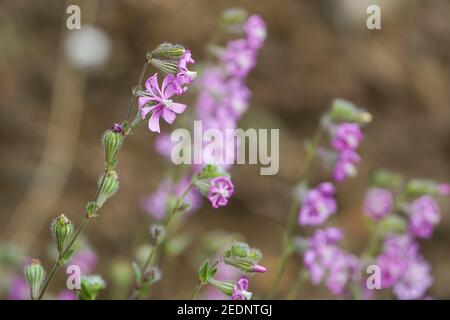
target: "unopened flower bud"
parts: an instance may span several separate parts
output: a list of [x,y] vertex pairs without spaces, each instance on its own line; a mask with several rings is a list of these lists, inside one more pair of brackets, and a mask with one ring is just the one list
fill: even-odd
[[234,267],[242,271],[247,273],[251,273],[255,272],[262,273],[266,271],[266,268],[262,266],[256,264],[252,261],[247,259],[243,259],[233,258],[224,257],[223,260],[224,263]]
[[160,243],[164,237],[165,235],[165,227],[161,225],[155,224],[150,227],[151,240],[153,245],[156,245]]
[[234,285],[233,283],[217,280],[213,278],[209,278],[211,279],[208,279],[208,283],[223,293],[228,296],[232,296],[234,287]]
[[222,13],[222,14],[220,18],[219,23],[220,26],[228,31],[232,32],[236,32],[242,29],[242,25],[243,23],[247,18],[248,14],[247,13],[244,9],[238,8],[231,8],[226,10]]
[[111,172],[107,172],[100,177],[99,182],[99,187],[98,196],[96,200],[96,203],[97,207],[101,208],[106,201],[106,200],[112,196],[118,191],[119,187],[119,179],[117,173],[114,171],[109,171]]
[[26,278],[30,289],[31,299],[34,300],[38,298],[40,293],[41,287],[45,277],[45,273],[44,269],[41,264],[41,262],[37,259],[32,259],[30,263],[26,266],[25,273]]
[[123,129],[120,125],[115,124],[112,129],[106,131],[103,136],[103,142],[105,150],[105,161],[108,168],[112,169],[116,166],[117,162],[117,155],[123,141]]
[[372,119],[372,115],[366,111],[361,109],[357,107],[352,103],[343,99],[335,99],[332,103],[331,109],[328,114],[328,115],[333,122],[352,122],[361,123],[361,124],[370,122]]
[[243,258],[249,257],[248,256],[250,249],[248,245],[248,244],[241,242],[236,242],[234,243],[233,243],[229,250],[229,255],[232,256]]
[[257,249],[251,248],[247,256],[247,258],[251,260],[256,263],[260,261],[262,258],[263,257],[261,251]]
[[162,43],[164,44],[161,44],[154,50],[150,53],[147,54],[147,58],[148,60],[152,58],[152,57],[156,57],[164,59],[177,59],[181,57],[185,52],[186,51],[184,47],[182,45],[176,44],[166,43]]
[[407,184],[406,188],[406,192],[408,195],[413,197],[425,195],[432,195],[436,190],[436,184],[432,181],[416,179],[411,179]]
[[177,74],[179,70],[178,67],[178,62],[176,61],[172,61],[162,60],[154,58],[153,58],[148,61],[152,64],[152,65],[166,74]]
[[93,275],[89,276],[83,276],[81,279],[81,290],[78,291],[78,298],[81,300],[95,300],[98,294],[102,289],[106,288],[106,284],[102,277],[98,275]]
[[51,232],[55,240],[59,254],[61,255],[64,251],[65,245],[69,240],[73,231],[73,225],[71,221],[63,214],[62,214],[52,222],[51,227]]

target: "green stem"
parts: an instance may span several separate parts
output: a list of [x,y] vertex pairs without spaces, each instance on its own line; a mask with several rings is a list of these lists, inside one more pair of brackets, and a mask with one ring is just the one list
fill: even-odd
[[197,296],[200,290],[203,286],[205,284],[201,283],[198,283],[194,289],[191,295],[190,300],[194,300]]
[[127,121],[129,120],[131,113],[133,109],[134,103],[136,96],[135,90],[138,90],[141,84],[149,63],[146,61],[142,68],[136,88],[133,88],[133,90],[129,108],[127,116]]
[[[296,194],[293,196],[291,206],[286,225],[286,230],[283,237],[283,243],[282,256],[276,270],[275,278],[268,295],[268,299],[273,299],[278,288],[293,251],[291,247],[292,237],[294,233],[296,224],[296,218],[300,202]],[[314,158],[316,154],[318,145],[319,145],[323,135],[324,129],[322,125],[320,125],[315,133],[311,143],[308,147],[306,153],[306,157],[304,162],[300,169],[298,181],[301,183],[305,180]]]
[[[63,259],[67,253],[71,250],[73,246],[90,220],[95,214],[99,208],[96,206],[94,214],[89,214],[85,216],[80,226],[66,247],[63,253],[60,253],[58,260],[54,264],[44,283],[43,287],[38,297],[38,301],[42,299],[50,283],[59,267],[64,263]],[[130,131],[126,135],[130,134],[133,129],[141,122],[139,112],[136,117],[133,121],[130,127]],[[104,183],[105,178],[105,174],[104,174],[101,182],[98,188],[94,197],[94,202],[97,203],[100,191]],[[105,173],[107,171],[105,168]]]
[[[166,234],[168,234],[168,230],[171,222],[178,211],[180,206],[185,198],[192,189],[193,186],[191,182],[189,185],[179,198],[177,200],[173,208],[169,213],[164,226],[166,230]],[[141,271],[144,275],[149,268],[153,266],[155,259],[158,255],[161,246],[160,244],[167,239],[161,239],[161,241],[153,247]],[[130,299],[139,299],[142,295],[146,293],[145,290],[141,290],[142,286],[141,282],[136,281],[135,285],[130,296]]]

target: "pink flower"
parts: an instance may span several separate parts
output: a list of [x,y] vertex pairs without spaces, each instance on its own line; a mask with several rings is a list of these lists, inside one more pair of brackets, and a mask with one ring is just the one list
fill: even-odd
[[356,123],[340,123],[337,128],[331,143],[334,149],[341,151],[349,149],[353,150],[357,149],[363,137],[362,133],[358,124]]
[[450,194],[450,184],[448,183],[438,184],[438,191],[439,195],[445,196],[449,196]]
[[247,278],[243,277],[241,277],[235,285],[233,289],[232,295],[231,298],[233,300],[250,300],[252,296],[252,293],[248,291],[249,282]]
[[[189,181],[187,177],[182,177],[178,183],[175,183],[169,179],[164,180],[160,185],[157,190],[143,198],[141,202],[141,207],[148,215],[157,220],[162,220],[166,218],[170,205],[172,205],[177,197],[181,196],[188,186],[189,185]],[[201,206],[202,202],[200,194],[196,190],[192,190],[185,196],[184,201],[189,207],[185,213],[188,215],[194,213]]]
[[188,70],[187,65],[195,63],[194,59],[193,59],[190,51],[186,50],[184,54],[180,58],[178,62],[178,72],[175,77],[174,81],[171,84],[176,94],[179,95],[183,94],[187,89],[184,85],[192,82],[196,78],[197,74],[196,72]]
[[75,292],[74,291],[68,290],[67,289],[60,292],[57,297],[58,300],[77,300],[77,297]]
[[391,212],[394,204],[394,199],[392,194],[389,190],[380,188],[372,188],[367,192],[364,200],[363,209],[364,213],[373,219],[378,220],[382,219]]
[[334,186],[330,182],[326,182],[320,184],[317,188],[310,190],[306,195],[304,199],[300,210],[299,219],[299,225],[318,225],[324,223],[332,214],[336,213],[337,207],[336,202],[333,196],[335,192]]
[[411,204],[410,211],[410,232],[415,236],[421,238],[429,238],[432,234],[435,226],[439,223],[441,214],[439,206],[431,196],[424,196],[417,199]]
[[146,91],[142,93],[138,100],[142,119],[145,119],[147,115],[151,112],[151,115],[149,121],[149,129],[154,132],[160,132],[159,118],[162,116],[167,123],[172,124],[176,118],[176,114],[180,114],[183,113],[187,106],[184,104],[177,103],[170,99],[175,93],[173,83],[176,79],[174,75],[169,74],[164,78],[161,89],[159,86],[156,73],[147,80],[145,85]]
[[70,265],[76,265],[80,268],[82,275],[87,275],[91,274],[94,270],[97,264],[97,256],[93,250],[87,249],[82,249],[75,253],[68,263]]
[[220,176],[211,180],[208,194],[208,198],[214,208],[218,208],[222,206],[226,206],[229,198],[230,198],[234,191],[234,187],[230,179],[224,176]]
[[244,25],[244,29],[246,33],[249,47],[253,49],[257,49],[261,48],[264,42],[267,35],[267,28],[265,23],[263,19],[258,15],[251,15],[247,20]]
[[30,288],[27,282],[23,276],[15,276],[10,280],[7,298],[9,300],[28,300],[30,296]]
[[355,177],[357,174],[357,166],[361,160],[360,156],[356,152],[352,150],[348,149],[341,152],[338,157],[333,170],[333,177],[335,181],[340,182],[344,181],[348,177]]

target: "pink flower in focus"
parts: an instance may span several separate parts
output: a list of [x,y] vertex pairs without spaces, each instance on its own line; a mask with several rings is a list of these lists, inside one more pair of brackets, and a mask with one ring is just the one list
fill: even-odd
[[176,118],[176,114],[180,114],[183,113],[187,106],[184,104],[174,102],[170,99],[175,93],[173,82],[176,80],[174,76],[170,74],[165,76],[160,90],[156,73],[147,80],[145,85],[146,90],[139,99],[139,106],[142,119],[145,119],[148,114],[151,113],[149,121],[149,129],[154,132],[160,132],[160,127],[159,120],[161,116],[167,123],[172,124]]

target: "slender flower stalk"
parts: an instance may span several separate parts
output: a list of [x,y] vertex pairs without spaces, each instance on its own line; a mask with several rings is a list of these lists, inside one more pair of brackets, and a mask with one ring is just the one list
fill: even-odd
[[[292,242],[292,237],[295,230],[296,218],[300,202],[298,197],[294,196],[291,203],[291,206],[282,243],[283,243],[282,256],[276,270],[275,277],[268,295],[268,299],[272,299],[275,295],[290,258],[293,253]],[[301,168],[298,180],[300,185],[306,178],[317,150],[323,136],[324,128],[322,124],[320,124],[309,146],[307,147],[305,159]]]
[[[184,192],[178,198],[174,206],[168,215],[163,227],[166,231],[169,230],[170,225],[174,218],[178,212],[182,211],[182,205],[186,197],[192,189],[193,187],[192,183],[190,183]],[[163,234],[160,239],[154,243],[146,260],[141,270],[142,275],[143,274],[147,273],[148,270],[154,266],[155,259],[158,255],[161,245],[167,237]],[[143,285],[143,279],[137,280],[130,296],[130,299],[134,300],[142,297],[146,292]]]

